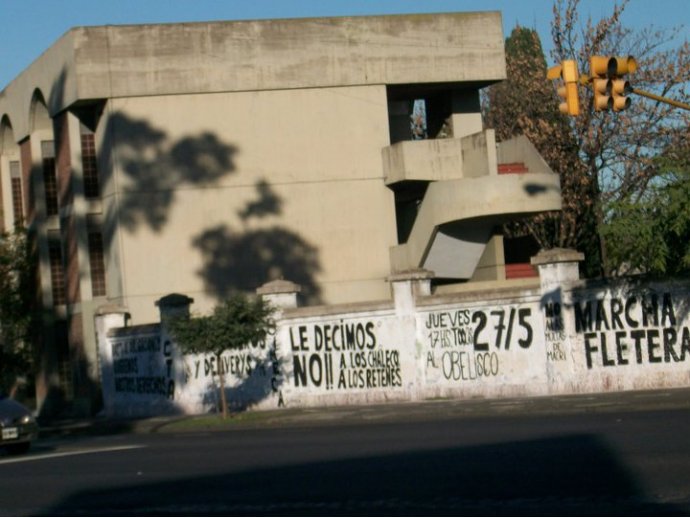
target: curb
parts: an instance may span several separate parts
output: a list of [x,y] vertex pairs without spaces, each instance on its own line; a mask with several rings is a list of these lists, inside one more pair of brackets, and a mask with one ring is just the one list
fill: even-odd
[[248,419],[229,419],[227,423],[200,424],[196,427],[175,427],[178,423],[199,419],[213,414],[160,416],[135,419],[110,419],[103,417],[57,421],[41,427],[40,438],[69,438],[104,435],[162,433],[186,433],[204,431],[218,431],[307,426],[337,426],[347,424],[379,424],[391,422],[465,418],[478,418],[583,414],[621,412],[690,410],[690,388],[664,390],[616,392],[590,394],[493,399],[442,399],[413,402],[382,403],[363,406],[351,406],[295,408],[276,410],[257,410],[230,415],[252,417]]

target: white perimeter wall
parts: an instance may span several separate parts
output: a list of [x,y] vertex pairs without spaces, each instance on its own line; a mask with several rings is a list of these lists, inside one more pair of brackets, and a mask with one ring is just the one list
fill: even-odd
[[[394,305],[337,313],[332,307],[322,316],[306,310],[292,310],[306,315],[279,318],[277,332],[267,343],[224,354],[222,358],[230,402],[235,407],[269,408],[417,400],[442,397],[455,398],[529,396],[690,386],[690,300],[686,283],[592,286],[579,282],[530,290],[424,298],[411,305],[397,299]],[[198,413],[214,409],[219,368],[213,357],[180,355],[167,335],[150,326],[137,335],[137,328],[112,329],[100,342],[105,406],[110,415],[135,415],[171,412]]]

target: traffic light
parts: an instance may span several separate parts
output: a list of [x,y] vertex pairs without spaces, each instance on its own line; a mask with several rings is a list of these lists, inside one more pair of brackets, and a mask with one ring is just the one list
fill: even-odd
[[561,64],[550,68],[547,73],[547,79],[562,79],[564,84],[558,88],[558,94],[562,101],[559,106],[559,110],[565,114],[576,116],[580,114],[579,105],[578,83],[579,75],[576,60],[564,60]]
[[611,109],[616,112],[622,111],[630,106],[631,100],[627,95],[633,91],[630,83],[621,76],[637,71],[637,63],[633,56],[619,57],[591,56],[590,61],[591,82],[594,95],[593,104],[595,111],[606,111]]

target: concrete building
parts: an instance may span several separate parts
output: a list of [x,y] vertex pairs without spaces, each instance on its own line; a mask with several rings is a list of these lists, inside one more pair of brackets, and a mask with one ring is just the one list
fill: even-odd
[[[5,230],[23,222],[34,236],[40,261],[40,298],[46,314],[37,392],[46,413],[55,394],[86,412],[93,410],[98,376],[93,315],[103,304],[125,307],[135,325],[157,319],[156,300],[174,291],[195,298],[195,308],[204,311],[234,290],[252,291],[268,281],[283,278],[301,285],[302,304],[334,304],[390,299],[389,275],[422,268],[435,272],[434,289],[447,290],[476,281],[506,282],[504,252],[497,226],[511,218],[560,208],[559,181],[525,139],[496,146],[493,132],[482,129],[478,90],[506,77],[500,12],[419,15],[123,26],[81,27],[70,30],[0,92],[0,163],[2,222]],[[413,106],[424,106],[426,139],[418,140],[410,121]]]

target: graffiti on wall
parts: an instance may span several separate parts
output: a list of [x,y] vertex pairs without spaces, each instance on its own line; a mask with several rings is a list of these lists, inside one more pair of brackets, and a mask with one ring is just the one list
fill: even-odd
[[114,386],[115,393],[159,396],[169,399],[174,399],[175,383],[173,368],[173,347],[170,341],[161,342],[160,334],[156,334],[112,339],[111,344],[112,350]]
[[381,323],[371,320],[340,320],[330,323],[307,324],[292,326],[288,329],[292,364],[292,380],[294,389],[313,388],[335,391],[364,389],[393,388],[402,386],[402,373],[400,351],[383,345],[378,332]]
[[565,362],[567,359],[567,349],[563,307],[561,301],[551,301],[545,303],[543,308],[545,332],[544,333],[547,360],[551,362]]
[[233,378],[243,378],[251,375],[256,371],[266,377],[266,366],[260,358],[248,350],[240,350],[238,351],[227,351],[219,357],[210,354],[189,356],[186,359],[186,380],[195,379],[193,380],[212,378],[220,375],[229,376]]
[[187,412],[207,411],[217,389],[218,374],[225,375],[229,398],[245,406],[275,407],[284,405],[343,404],[360,401],[447,396],[459,397],[586,392],[654,386],[687,386],[690,361],[690,301],[685,283],[660,288],[635,286],[558,288],[538,295],[532,290],[519,299],[513,292],[510,298],[485,302],[464,298],[448,303],[445,297],[436,305],[419,307],[413,318],[387,309],[368,314],[354,312],[283,320],[266,342],[228,351],[218,359],[211,355],[181,355],[175,345],[147,325],[138,330],[130,328],[106,339],[113,361],[102,364],[111,371],[104,378],[104,399],[114,401],[110,408],[123,412],[138,405],[145,413],[168,409],[173,405]]
[[690,328],[686,317],[681,315],[686,311],[680,307],[686,303],[681,302],[669,292],[660,294],[649,292],[628,295],[624,297],[592,298],[574,301],[573,308],[576,332],[582,337],[587,368],[651,364],[666,364],[684,362],[690,357]]
[[530,306],[510,305],[502,307],[474,309],[462,308],[448,309],[422,314],[422,325],[417,327],[422,331],[426,351],[425,364],[426,371],[432,375],[440,373],[445,381],[471,381],[479,379],[496,377],[505,369],[501,362],[509,361],[505,352],[529,350],[534,340],[533,308]]
[[[281,389],[283,378],[275,336],[270,336],[268,343],[250,344],[238,350],[228,350],[220,356],[201,354],[182,355],[176,345],[164,334],[149,332],[141,335],[113,338],[109,339],[112,355],[113,396],[120,405],[130,401],[146,403],[177,403],[198,397],[202,404],[199,411],[216,406],[218,377],[223,374],[228,389],[233,391],[232,397],[233,403],[242,406],[259,402],[271,394],[275,394],[279,407],[284,405]],[[180,370],[176,374],[176,364]]]
[[276,394],[279,407],[284,405],[282,393],[280,389],[283,379],[280,359],[277,353],[277,346],[275,335],[270,335],[268,340],[246,345],[240,349],[225,351],[219,358],[214,355],[184,355],[185,371],[185,383],[189,391],[197,387],[213,387],[221,374],[224,378],[226,385],[232,392],[233,404],[241,407],[251,403],[256,403],[264,399],[271,394]]

